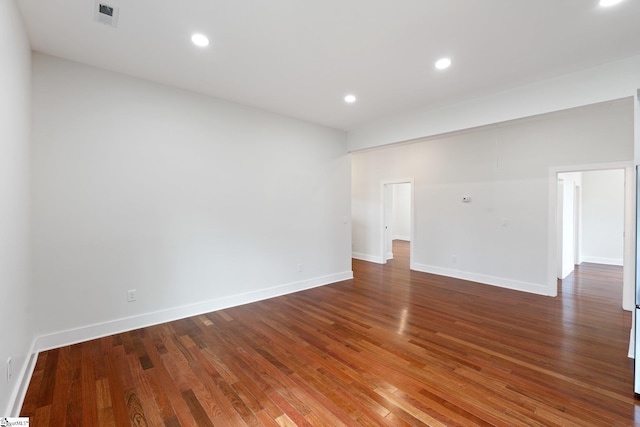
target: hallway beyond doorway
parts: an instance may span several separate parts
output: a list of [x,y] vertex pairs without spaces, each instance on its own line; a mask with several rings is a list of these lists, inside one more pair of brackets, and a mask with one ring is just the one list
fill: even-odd
[[386,263],[394,269],[410,270],[410,242],[402,240],[393,240],[392,243],[393,259],[389,259]]

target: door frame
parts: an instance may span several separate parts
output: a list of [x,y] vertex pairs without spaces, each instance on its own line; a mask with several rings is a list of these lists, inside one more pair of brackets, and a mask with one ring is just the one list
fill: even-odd
[[635,308],[635,264],[636,250],[635,246],[636,226],[636,184],[634,164],[630,161],[596,164],[578,165],[559,167],[550,167],[548,179],[548,257],[547,280],[549,292],[549,296],[557,296],[558,292],[557,277],[558,265],[558,236],[557,212],[558,206],[558,174],[568,172],[579,172],[618,169],[624,169],[625,173],[624,231],[623,274],[623,284],[622,309],[630,311]]
[[[558,199],[556,207],[557,214],[556,221],[558,259],[557,263],[558,271],[558,279],[562,279],[575,270],[574,266],[580,264],[581,260],[580,249],[580,242],[581,234],[580,230],[581,206],[580,198],[581,187],[570,177],[564,176],[574,174],[576,172],[558,172],[558,178],[557,195]],[[569,190],[573,196],[571,201],[572,207],[570,214],[571,216],[571,258],[570,260],[565,256],[566,248],[566,243],[563,238],[567,235],[565,215],[566,211],[564,192]],[[569,272],[565,274],[565,262],[570,262],[571,268]],[[567,177],[571,185],[567,186]],[[581,172],[591,172],[586,170]]]
[[397,184],[410,184],[410,205],[409,209],[410,213],[410,269],[413,269],[414,249],[414,245],[415,235],[414,230],[415,226],[414,221],[415,216],[414,213],[415,206],[414,197],[414,179],[410,177],[405,178],[387,179],[381,181],[380,190],[381,200],[380,221],[381,225],[380,244],[379,252],[381,263],[386,265],[387,259],[387,254],[385,246],[385,222],[387,203],[391,203],[393,201],[387,201],[385,193],[386,186]]

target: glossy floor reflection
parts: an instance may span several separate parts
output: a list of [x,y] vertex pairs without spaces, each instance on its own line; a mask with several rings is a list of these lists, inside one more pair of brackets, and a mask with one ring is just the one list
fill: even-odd
[[621,309],[621,280],[618,270],[594,265],[582,265],[573,277],[563,282],[557,299],[408,270],[408,243],[395,242],[394,259],[383,265],[353,260],[355,279],[40,353],[21,414],[31,417],[32,427],[65,425],[252,426],[418,426],[621,426],[634,425],[638,408],[632,389],[632,363],[627,357],[631,314]]

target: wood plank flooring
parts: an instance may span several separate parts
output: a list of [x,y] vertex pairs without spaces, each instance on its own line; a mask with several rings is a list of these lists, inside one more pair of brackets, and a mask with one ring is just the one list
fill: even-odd
[[620,309],[622,268],[585,264],[561,284],[557,299],[533,295],[408,270],[407,243],[395,242],[395,259],[384,266],[354,260],[354,280],[40,353],[21,414],[30,417],[32,426],[360,426],[398,426],[421,425],[444,426],[628,426],[640,421],[640,410],[632,389],[633,365],[627,356],[631,314]]

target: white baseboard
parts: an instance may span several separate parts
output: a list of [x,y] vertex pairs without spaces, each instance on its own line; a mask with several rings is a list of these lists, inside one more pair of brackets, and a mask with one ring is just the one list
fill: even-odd
[[353,271],[347,271],[329,275],[255,291],[215,299],[197,303],[144,314],[81,327],[38,337],[35,346],[37,352],[69,345],[140,328],[198,315],[280,296],[353,278]]
[[398,235],[394,235],[392,238],[392,240],[400,240],[409,242],[411,240],[410,236]]
[[623,266],[623,259],[618,259],[598,257],[584,256],[581,257],[581,262],[583,262],[601,264],[619,266]]
[[521,291],[542,295],[548,295],[548,287],[545,285],[519,281],[497,277],[474,273],[438,267],[416,263],[414,263],[411,268],[417,271],[455,278],[461,279],[494,286]]
[[115,334],[211,312],[280,296],[346,280],[353,279],[353,271],[346,271],[339,273],[323,276],[261,290],[219,298],[202,302],[139,315],[81,327],[41,336],[35,338],[26,363],[17,379],[17,385],[9,401],[7,412],[0,415],[9,414],[13,416],[18,416],[24,400],[35,366],[39,352],[87,341]]
[[376,256],[365,254],[353,252],[352,254],[352,258],[359,260],[376,263],[379,264],[384,264],[383,260],[378,256]]
[[35,340],[34,340],[28,353],[25,361],[17,376],[15,377],[16,381],[14,388],[9,397],[9,402],[7,408],[2,414],[2,416],[15,417],[19,416],[28,388],[36,364],[38,352],[35,351]]
[[386,255],[386,260],[389,260],[394,258],[393,252],[388,252]]

